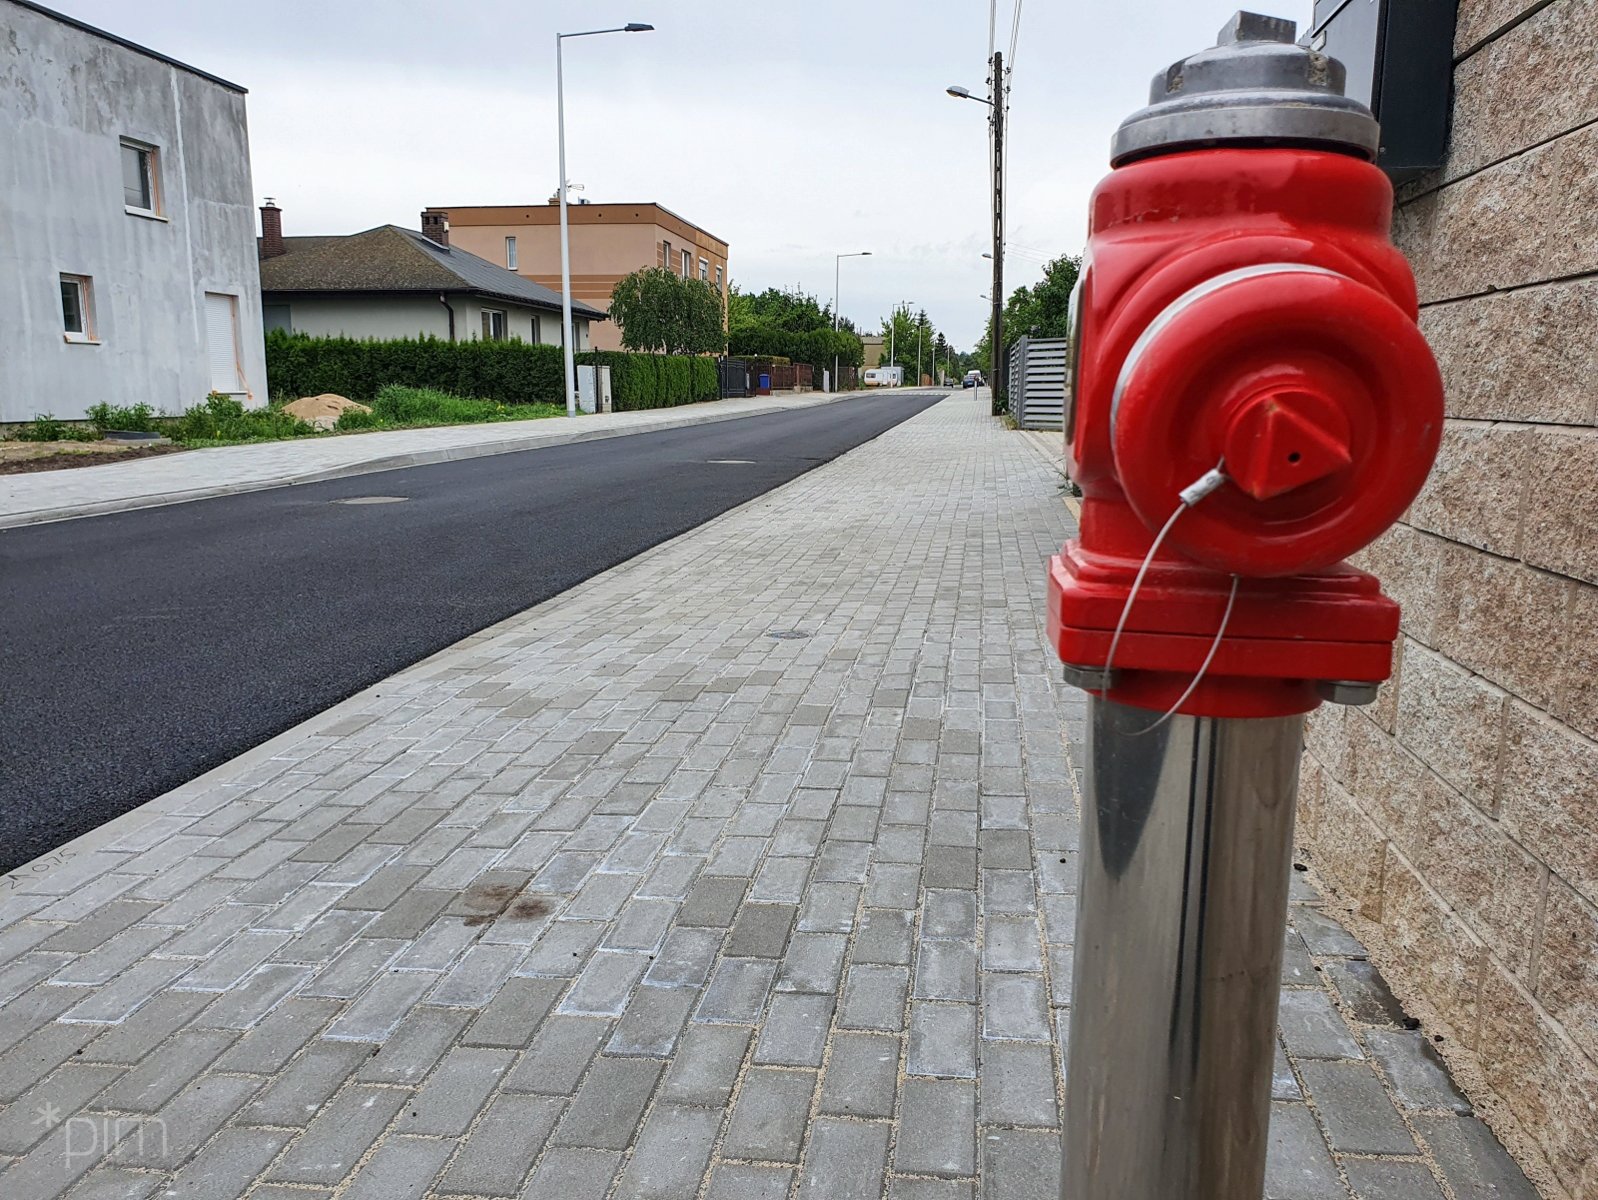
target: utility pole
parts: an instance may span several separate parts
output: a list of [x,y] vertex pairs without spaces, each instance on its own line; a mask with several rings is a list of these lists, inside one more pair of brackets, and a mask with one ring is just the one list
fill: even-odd
[[917,366],[916,387],[921,386],[922,368],[922,344],[925,319],[924,313],[918,316],[917,329]]
[[1004,157],[1003,146],[1007,92],[1003,73],[1002,52],[995,51],[991,59],[990,112],[993,159],[993,279],[990,294],[992,305],[991,328],[991,374],[989,379],[991,410],[994,416],[1001,412],[1000,385],[1003,362],[1003,315],[1004,301],[1003,278],[1004,228]]

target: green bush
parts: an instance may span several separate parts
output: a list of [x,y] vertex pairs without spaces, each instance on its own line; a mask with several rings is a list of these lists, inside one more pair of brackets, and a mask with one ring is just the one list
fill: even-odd
[[[478,397],[510,407],[544,404],[564,405],[564,375],[561,347],[510,341],[447,342],[432,338],[375,341],[272,332],[265,335],[270,394],[287,399],[330,392],[370,404],[390,384],[448,394],[453,398]],[[611,366],[614,404],[618,411],[659,408],[714,399],[719,395],[714,358],[591,351],[577,355],[577,361]],[[492,416],[479,419],[518,419]]]
[[38,415],[32,422],[22,425],[15,431],[14,436],[17,440],[39,442],[64,441],[96,441],[101,436],[98,429],[69,423],[47,415]]
[[162,425],[153,408],[144,402],[128,407],[114,407],[104,401],[88,409],[88,416],[91,423],[101,435],[109,431],[143,432],[148,433],[161,432]]
[[564,414],[564,408],[554,404],[503,404],[493,400],[460,396],[437,389],[389,385],[378,392],[371,402],[372,413],[364,414],[350,409],[340,416],[338,429],[387,428],[509,421],[544,418]]
[[213,392],[203,404],[191,407],[183,415],[168,422],[166,431],[172,439],[188,445],[219,442],[244,442],[282,439],[316,435],[315,427],[276,408],[247,409],[235,397]]

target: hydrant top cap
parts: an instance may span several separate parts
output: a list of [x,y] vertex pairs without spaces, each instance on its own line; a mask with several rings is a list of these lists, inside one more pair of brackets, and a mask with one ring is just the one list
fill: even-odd
[[1111,148],[1115,167],[1140,158],[1184,150],[1230,144],[1281,144],[1322,146],[1374,160],[1379,144],[1379,126],[1368,108],[1345,95],[1346,70],[1341,62],[1297,44],[1294,21],[1239,11],[1218,34],[1217,45],[1175,63],[1154,77],[1149,106],[1130,116],[1117,131]]

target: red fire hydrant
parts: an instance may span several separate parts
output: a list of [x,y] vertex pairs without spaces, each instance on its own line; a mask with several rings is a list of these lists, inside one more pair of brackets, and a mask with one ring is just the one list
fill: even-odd
[[1412,272],[1389,239],[1393,189],[1372,161],[1380,132],[1368,110],[1343,96],[1344,67],[1296,44],[1294,23],[1240,12],[1211,48],[1156,76],[1151,103],[1116,133],[1112,172],[1092,197],[1090,237],[1075,306],[1067,440],[1070,475],[1083,491],[1081,533],[1050,564],[1049,631],[1070,680],[1091,693],[1066,1121],[1064,1200],[1243,1200],[1261,1195],[1302,716],[1325,700],[1366,703],[1388,675],[1400,612],[1373,577],[1342,562],[1395,523],[1426,481],[1442,433],[1442,382],[1419,329]]

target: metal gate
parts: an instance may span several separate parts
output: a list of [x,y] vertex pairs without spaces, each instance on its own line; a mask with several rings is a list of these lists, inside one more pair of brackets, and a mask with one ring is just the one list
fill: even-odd
[[747,396],[751,394],[749,372],[747,360],[739,358],[723,358],[718,361],[719,393],[722,398]]
[[1022,337],[1010,347],[1008,377],[1010,410],[1020,427],[1026,429],[1063,430],[1065,400],[1067,339]]

